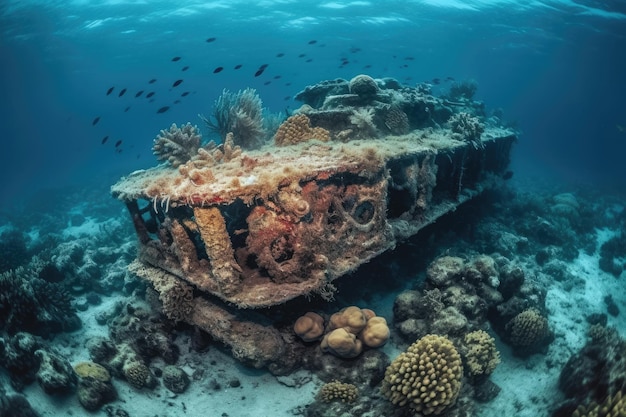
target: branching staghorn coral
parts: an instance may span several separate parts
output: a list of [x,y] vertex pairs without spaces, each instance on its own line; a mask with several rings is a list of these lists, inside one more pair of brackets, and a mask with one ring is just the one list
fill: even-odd
[[200,147],[201,141],[201,135],[197,126],[193,126],[189,123],[183,125],[179,128],[174,122],[168,130],[161,130],[155,139],[152,149],[158,160],[164,161],[168,161],[172,166],[176,168],[190,160],[197,152]]
[[225,89],[215,102],[211,118],[200,116],[209,128],[211,130],[219,135],[222,140],[225,140],[228,133],[232,132],[237,139],[240,146],[245,149],[252,149],[257,148],[262,145],[266,137],[266,131],[264,127],[263,111],[262,102],[255,89],[248,88],[234,93]]
[[224,143],[218,146],[212,141],[203,147],[198,149],[196,154],[188,161],[184,164],[179,166],[179,171],[181,175],[187,176],[195,183],[199,185],[205,182],[214,179],[210,168],[222,162],[228,162],[240,156],[242,151],[240,146],[235,145],[233,132],[229,132],[226,136]]

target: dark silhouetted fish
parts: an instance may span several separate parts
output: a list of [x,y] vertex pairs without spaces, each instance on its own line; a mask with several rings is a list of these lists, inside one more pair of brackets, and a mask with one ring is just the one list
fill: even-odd
[[272,78],[276,79],[280,79],[281,77],[281,75],[277,75]]
[[174,101],[174,104],[178,104],[182,102],[178,99]]
[[233,68],[236,70],[240,69],[241,67],[242,69],[242,64],[238,64]]
[[219,73],[220,72],[224,69],[223,67],[219,66],[220,67],[216,67],[213,72],[215,74]]
[[311,58],[308,59],[304,62],[309,63],[313,61],[313,59]]
[[260,67],[260,69],[264,69],[268,67],[269,64],[262,64]]
[[206,39],[206,42],[209,43],[213,42],[217,39],[214,37],[210,37]]
[[286,86],[291,86],[291,82],[289,82],[284,85]]
[[297,56],[300,58],[302,58],[306,56],[306,54],[304,53],[302,53]]
[[271,83],[271,81],[267,81],[263,84],[266,85],[270,85]]
[[128,112],[130,110],[131,106],[129,106],[125,108],[124,112]]
[[455,80],[454,77],[449,76],[444,80],[449,81],[453,81]]
[[361,51],[361,48],[355,47],[351,47],[349,51],[352,53],[356,53]]
[[371,68],[372,66],[368,64],[369,65],[365,65],[364,68],[367,69]]
[[279,53],[275,56],[277,57],[281,58],[279,57],[284,57],[285,54],[283,53]]
[[106,94],[107,96],[111,94],[113,92],[114,88],[115,87],[111,87],[107,90]]
[[432,81],[433,84],[438,85],[440,84],[441,80],[438,78],[433,78]]
[[181,95],[181,97],[184,97],[190,94],[190,92],[186,91],[187,92],[183,92]]
[[149,82],[149,84],[152,84],[156,82],[158,80],[156,79],[151,79]]
[[95,126],[100,120],[100,116],[97,117],[93,119],[95,120],[92,121],[92,125]]
[[178,61],[182,58],[178,56],[174,57],[170,60],[173,62],[174,62]]
[[263,67],[261,67],[255,72],[254,76],[257,77],[263,74],[263,73],[265,69],[265,67],[261,66]]
[[115,144],[116,149],[117,148],[122,144],[122,140],[118,140]]
[[408,56],[403,59],[405,60],[410,60],[410,61],[414,60],[414,57],[410,56]]
[[125,93],[128,90],[125,88],[123,89],[122,89],[118,95],[118,97],[122,97]]
[[164,113],[168,111],[170,107],[168,106],[164,106],[160,108],[157,111],[157,113]]
[[150,98],[150,97],[154,96],[155,92],[151,92],[147,94],[146,97],[146,98]]
[[182,79],[178,79],[180,80],[176,80],[173,84],[172,87],[176,87],[182,83],[183,81]]
[[189,68],[189,66],[184,66],[181,71],[183,71],[183,72],[188,70]]
[[317,40],[312,40],[307,43],[310,45],[312,45],[317,43]]
[[107,136],[106,136],[101,140],[101,144],[105,144],[109,138],[108,134]]
[[135,98],[139,97],[143,94],[144,90],[142,90],[140,91],[135,94]]

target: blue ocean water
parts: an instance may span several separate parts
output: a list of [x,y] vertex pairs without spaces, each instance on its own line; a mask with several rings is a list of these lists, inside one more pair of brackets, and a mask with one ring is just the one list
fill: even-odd
[[[377,77],[390,76],[407,83],[449,78],[478,81],[478,97],[492,108],[502,108],[505,119],[516,123],[523,133],[513,156],[517,175],[549,175],[560,179],[622,184],[626,177],[622,157],[626,148],[626,115],[623,100],[626,90],[624,2],[592,1],[383,1],[314,2],[310,1],[215,2],[123,1],[4,1],[0,7],[2,72],[0,119],[3,130],[0,170],[2,204],[44,188],[99,180],[110,181],[127,172],[153,165],[150,147],[157,132],[175,122],[200,124],[197,114],[208,114],[215,99],[225,88],[234,91],[248,87],[257,89],[266,107],[275,112],[300,107],[290,98],[305,86],[325,79],[346,78],[362,73]],[[253,76],[263,63],[269,66],[260,77]],[[156,111],[164,105],[171,109],[158,115]],[[184,82],[174,89],[171,84],[180,78]],[[154,91],[153,102],[144,97]]]
[[[561,366],[585,344],[588,318],[596,313],[624,336],[624,295],[626,217],[624,156],[626,152],[626,1],[510,0],[319,1],[285,0],[178,1],[152,0],[66,1],[4,0],[0,5],[0,144],[0,261],[0,287],[24,264],[55,285],[64,279],[71,293],[72,318],[76,308],[83,326],[79,333],[73,326],[53,329],[49,344],[73,353],[72,364],[89,358],[85,340],[120,325],[106,302],[136,298],[139,285],[125,270],[136,254],[136,237],[124,205],[110,197],[109,186],[131,172],[156,166],[152,142],[161,129],[190,122],[202,126],[201,115],[209,115],[220,93],[254,87],[270,112],[288,114],[302,105],[293,98],[298,91],[321,81],[367,74],[375,78],[392,77],[405,84],[428,83],[435,94],[444,94],[454,82],[476,81],[477,96],[490,110],[501,109],[504,121],[521,132],[512,152],[512,188],[436,224],[422,240],[411,241],[355,274],[372,286],[350,299],[351,280],[339,285],[340,295],[333,306],[370,302],[391,325],[396,294],[423,281],[427,264],[448,252],[464,257],[468,264],[479,253],[494,254],[500,272],[518,265],[542,295],[530,294],[548,305],[550,325],[557,335],[550,352],[519,360],[499,338],[503,361],[493,379],[503,388],[497,400],[483,406],[480,416],[504,415],[525,407],[529,416],[555,410],[566,399],[556,385]],[[158,390],[171,404],[158,416],[179,415],[185,410],[250,416],[258,402],[276,415],[292,415],[312,401],[318,389],[307,375],[277,382],[261,372],[244,367],[212,345],[206,356],[202,346],[177,363],[197,377],[187,398]],[[33,407],[43,415],[75,415],[85,412],[75,399],[49,399],[32,379],[22,388]],[[137,416],[153,416],[153,390],[135,390],[117,374],[114,382],[121,394],[116,406],[139,409]],[[230,405],[234,386],[223,388],[235,379],[244,384],[247,414]],[[0,354],[0,400],[14,374]],[[0,321],[0,348],[18,330],[42,332],[37,326],[10,329]],[[188,329],[177,329],[181,346],[197,345]],[[384,347],[391,358],[404,347],[397,339]],[[0,316],[3,320],[13,312],[0,296]],[[152,370],[164,368],[164,363],[150,356]],[[378,393],[379,407],[391,407]],[[376,281],[376,274],[394,279]],[[535,409],[537,395],[544,401]],[[293,397],[289,407],[281,401]]]

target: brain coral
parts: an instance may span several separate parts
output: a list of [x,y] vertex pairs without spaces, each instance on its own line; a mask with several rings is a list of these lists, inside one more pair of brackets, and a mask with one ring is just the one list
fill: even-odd
[[546,318],[542,316],[540,312],[537,309],[531,308],[521,312],[514,317],[506,324],[505,328],[508,333],[509,339],[513,346],[532,346],[544,338],[548,333],[548,323]]
[[346,383],[342,383],[335,380],[331,382],[324,384],[320,390],[319,395],[322,401],[327,402],[331,402],[335,400],[339,400],[342,402],[350,403],[355,401],[358,396],[358,389],[355,385]]
[[330,140],[330,135],[327,130],[319,127],[311,128],[309,118],[303,114],[298,114],[288,118],[285,122],[280,125],[274,137],[275,144],[278,146],[286,146],[314,139],[326,142]]
[[399,355],[386,370],[382,386],[382,393],[395,404],[401,406],[407,406],[419,415],[438,415],[455,402],[460,390],[463,371],[460,355],[450,340],[445,337],[431,334],[425,336],[410,346],[407,351]]

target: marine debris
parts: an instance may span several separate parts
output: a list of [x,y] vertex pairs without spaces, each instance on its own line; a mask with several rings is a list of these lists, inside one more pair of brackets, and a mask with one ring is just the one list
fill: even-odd
[[[290,345],[273,324],[268,307],[279,305],[297,297],[317,294],[332,300],[335,280],[389,249],[487,189],[497,186],[506,176],[511,148],[516,139],[516,132],[503,126],[497,117],[487,118],[483,104],[469,99],[451,104],[446,99],[433,96],[428,85],[406,86],[391,78],[377,80],[360,74],[349,81],[340,79],[322,82],[306,88],[295,96],[305,104],[280,126],[272,142],[249,148],[230,131],[223,144],[198,145],[194,155],[187,149],[169,157],[164,147],[159,147],[158,158],[167,162],[150,169],[134,172],[111,187],[113,196],[126,203],[139,239],[138,257],[130,266],[130,271],[151,282],[159,293],[167,315],[197,326],[231,347],[236,357],[257,367],[267,366],[274,372],[282,372],[295,364]],[[181,297],[181,287],[194,289],[185,292],[184,303],[171,301]],[[170,309],[184,306],[184,313]]]

